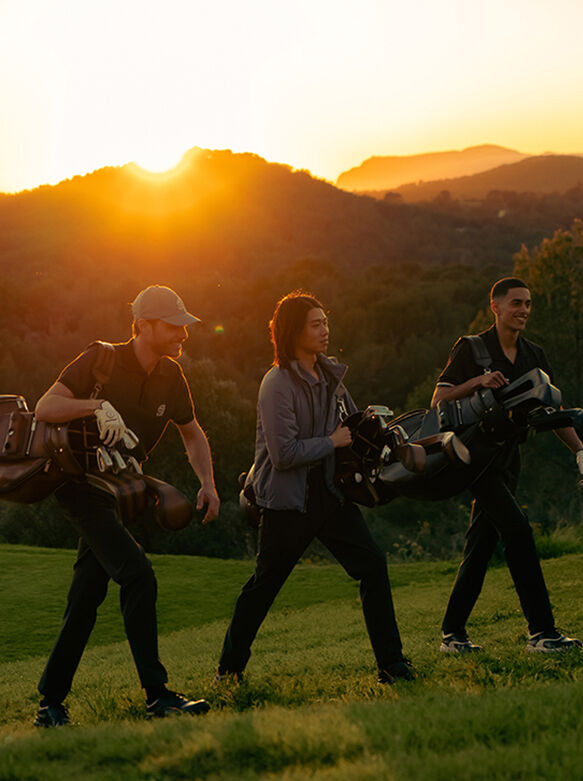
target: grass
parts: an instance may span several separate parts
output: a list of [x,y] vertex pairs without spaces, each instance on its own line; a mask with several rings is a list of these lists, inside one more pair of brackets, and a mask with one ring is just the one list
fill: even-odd
[[[115,586],[111,588],[68,701],[75,728],[39,732],[30,723],[38,702],[35,686],[59,625],[74,556],[73,552],[0,545],[0,588],[4,596],[0,610],[0,781],[66,779],[343,779],[464,779],[581,778],[583,751],[579,738],[580,707],[583,700],[583,653],[572,651],[559,657],[525,654],[525,624],[506,568],[492,568],[470,624],[471,636],[486,647],[483,653],[460,659],[438,653],[439,623],[457,566],[450,561],[391,565],[390,570],[395,602],[406,653],[412,657],[419,674],[417,680],[385,688],[375,683],[373,656],[367,641],[356,585],[335,565],[301,565],[294,571],[259,633],[243,686],[213,689],[210,685],[222,639],[238,590],[253,568],[252,563],[183,557],[152,556],[159,583],[160,648],[174,688],[208,699],[214,708],[207,717],[145,721],[143,699],[121,627]],[[542,562],[558,623],[572,633],[583,633],[583,554],[572,554]]]

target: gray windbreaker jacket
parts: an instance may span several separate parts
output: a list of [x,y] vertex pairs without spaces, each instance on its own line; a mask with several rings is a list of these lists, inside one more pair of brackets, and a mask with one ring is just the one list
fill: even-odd
[[275,510],[294,510],[305,511],[307,502],[307,483],[308,465],[322,460],[326,485],[343,502],[343,497],[334,485],[334,446],[329,436],[340,422],[340,406],[343,402],[349,414],[358,409],[342,382],[348,367],[320,353],[318,362],[328,381],[328,402],[325,436],[313,437],[314,401],[310,384],[299,374],[297,361],[292,362],[290,369],[273,366],[263,378],[258,394],[256,441],[254,463],[247,477],[247,483],[252,483],[258,506]]

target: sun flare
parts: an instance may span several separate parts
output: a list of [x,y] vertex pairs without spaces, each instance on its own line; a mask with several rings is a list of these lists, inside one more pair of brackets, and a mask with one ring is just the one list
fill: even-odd
[[137,167],[148,173],[157,174],[162,174],[169,173],[180,165],[184,152],[177,153],[174,151],[169,151],[162,149],[154,149],[141,155],[133,162]]

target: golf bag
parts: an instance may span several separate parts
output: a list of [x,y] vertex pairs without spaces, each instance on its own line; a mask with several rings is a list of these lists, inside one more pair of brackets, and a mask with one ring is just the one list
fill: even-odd
[[[0,395],[0,499],[18,503],[33,503],[46,498],[66,482],[72,480],[83,480],[115,497],[121,519],[125,524],[129,523],[152,502],[154,507],[154,517],[161,527],[168,530],[178,530],[187,526],[192,517],[192,505],[179,490],[160,480],[143,474],[140,464],[122,440],[113,447],[106,447],[100,439],[95,418],[89,417],[58,424],[37,421],[23,397],[18,395]],[[111,376],[115,355],[113,346],[106,343],[98,343],[100,347],[93,373],[96,381],[92,396],[96,398]]]
[[393,419],[391,411],[385,407],[371,406],[348,417],[344,422],[352,431],[353,441],[349,447],[337,450],[335,483],[348,499],[366,506],[384,504],[399,496],[429,500],[439,500],[455,496],[471,486],[485,471],[509,440],[523,441],[530,430],[541,431],[574,426],[580,437],[583,433],[583,409],[561,409],[561,394],[542,370],[533,369],[500,390],[483,388],[467,398],[439,403],[434,410],[413,410]]

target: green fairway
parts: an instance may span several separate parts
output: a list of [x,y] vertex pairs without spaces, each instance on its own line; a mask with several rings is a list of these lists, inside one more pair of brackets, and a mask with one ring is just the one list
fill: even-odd
[[[74,557],[74,552],[0,545],[1,630],[0,663],[0,781],[59,779],[355,779],[501,779],[582,777],[583,752],[578,735],[583,688],[583,653],[574,650],[560,656],[525,654],[526,629],[506,567],[491,568],[470,625],[471,637],[485,646],[484,652],[463,659],[439,654],[439,624],[456,568],[452,561],[390,565],[395,602],[405,649],[418,670],[418,680],[385,687],[376,684],[374,660],[365,631],[356,585],[335,565],[300,565],[291,576],[258,635],[245,682],[239,687],[210,688],[223,635],[239,588],[253,570],[253,563],[191,557],[152,556],[159,583],[160,648],[173,688],[208,699],[214,708],[207,717],[183,717],[150,723],[144,719],[143,698],[121,626],[117,587],[112,585],[68,702],[75,727],[51,731],[36,730],[31,723],[38,701],[35,686],[59,626]],[[570,633],[583,635],[583,554],[573,554],[542,562],[559,626]]]

